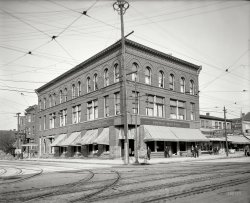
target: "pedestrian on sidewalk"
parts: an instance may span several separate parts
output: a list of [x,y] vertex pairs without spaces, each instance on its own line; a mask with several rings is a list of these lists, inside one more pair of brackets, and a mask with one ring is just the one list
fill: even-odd
[[195,153],[194,149],[195,151],[193,144],[191,147],[191,153],[192,157],[195,157]]
[[148,160],[150,160],[151,150],[148,146],[147,150],[147,154]]
[[198,159],[199,155],[199,149],[197,144],[195,147],[195,157],[197,157]]
[[244,150],[245,152],[245,156],[248,156],[249,151],[249,147],[250,146],[246,145]]
[[169,153],[169,149],[168,146],[166,146],[164,152],[165,158],[169,158],[170,157]]

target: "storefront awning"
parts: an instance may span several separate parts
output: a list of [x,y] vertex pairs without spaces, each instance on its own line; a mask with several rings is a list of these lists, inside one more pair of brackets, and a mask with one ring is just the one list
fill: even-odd
[[97,138],[98,134],[98,129],[93,129],[95,130],[88,130],[79,141],[80,144],[82,145],[86,145],[93,144],[94,140]]
[[171,131],[170,131],[169,127],[159,126],[144,125],[144,129],[145,133],[144,141],[178,141],[178,139],[176,135]]
[[68,134],[60,134],[60,136],[59,134],[51,145],[50,144],[51,147],[60,146],[60,142],[64,141],[66,139],[67,135]]
[[60,146],[68,146],[72,145],[73,141],[77,139],[77,137],[81,135],[81,132],[74,132],[72,133],[71,133],[69,137],[64,140],[60,143]]
[[102,132],[100,134],[93,142],[93,144],[96,144],[109,145],[109,128],[104,128]]
[[169,126],[169,130],[178,138],[178,141],[189,142],[206,142],[210,141],[204,134],[203,135],[199,129],[182,128],[170,127]]
[[228,137],[228,141],[233,143],[234,144],[250,144],[250,141],[246,138],[243,136],[226,136]]
[[[129,129],[128,132],[128,139],[134,139],[135,135],[135,128],[131,129]],[[120,128],[118,137],[120,138],[118,139],[125,139],[124,133],[124,129],[122,128]],[[137,134],[139,131],[138,129],[138,131]]]

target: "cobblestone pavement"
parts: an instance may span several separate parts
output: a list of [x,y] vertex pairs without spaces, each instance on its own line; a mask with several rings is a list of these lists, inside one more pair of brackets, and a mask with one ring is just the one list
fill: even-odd
[[102,161],[98,162],[94,161],[55,161],[51,160],[9,161],[0,161],[0,202],[179,202],[183,203],[186,202],[243,202],[250,203],[250,157],[235,156],[230,158],[218,157],[215,159],[210,157],[197,159],[190,158],[174,160],[150,160],[148,164],[132,165],[123,165],[120,160],[113,164],[108,161]]

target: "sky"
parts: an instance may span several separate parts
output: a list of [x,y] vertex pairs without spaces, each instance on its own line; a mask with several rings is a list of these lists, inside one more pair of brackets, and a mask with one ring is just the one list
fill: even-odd
[[[120,19],[118,13],[113,8],[114,0],[110,1],[82,0],[39,0],[35,1],[27,0],[20,1],[10,0],[0,0],[0,130],[17,129],[16,113],[20,112],[23,116],[26,108],[37,103],[37,97],[34,90],[94,55],[120,39]],[[214,116],[223,117],[223,106],[227,109],[227,118],[235,118],[240,116],[241,112],[246,113],[250,111],[250,21],[250,3],[246,1],[191,1],[163,1],[130,0],[128,8],[124,16],[125,34],[135,31],[127,38],[155,49],[193,63],[202,66],[199,78],[200,114],[209,113]],[[87,11],[87,15],[82,15],[83,11]]]

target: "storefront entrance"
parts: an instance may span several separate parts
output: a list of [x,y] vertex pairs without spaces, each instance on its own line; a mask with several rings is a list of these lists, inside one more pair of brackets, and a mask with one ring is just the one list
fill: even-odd
[[[128,144],[129,146],[128,145],[129,151],[128,149],[129,156],[134,156],[134,139],[129,139],[128,142],[129,140]],[[124,157],[124,139],[122,139],[120,140],[121,146],[121,156]]]

